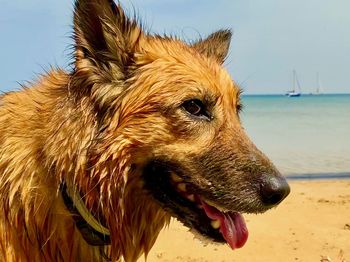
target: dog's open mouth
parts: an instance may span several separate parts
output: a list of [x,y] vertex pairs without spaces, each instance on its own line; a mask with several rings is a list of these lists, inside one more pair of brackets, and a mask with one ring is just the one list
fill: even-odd
[[160,203],[162,207],[172,215],[176,217],[188,227],[197,231],[202,235],[216,242],[227,242],[232,249],[240,248],[246,243],[248,236],[248,231],[243,217],[240,213],[232,211],[221,211],[221,208],[214,207],[211,201],[205,199],[198,191],[194,185],[188,182],[185,176],[179,176],[176,167],[168,163],[156,162],[151,162],[144,170],[145,185],[155,199]]

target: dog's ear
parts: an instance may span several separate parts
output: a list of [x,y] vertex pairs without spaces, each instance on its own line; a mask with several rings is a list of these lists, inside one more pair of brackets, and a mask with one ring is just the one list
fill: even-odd
[[77,70],[81,72],[93,73],[95,75],[91,78],[105,77],[117,79],[121,80],[125,77],[127,69],[132,62],[134,53],[139,41],[143,37],[143,33],[141,29],[138,25],[135,20],[130,20],[124,13],[120,5],[116,5],[112,0],[76,0],[75,4],[74,21],[75,55],[75,65]]
[[215,59],[220,63],[222,64],[224,62],[229,50],[230,43],[232,35],[231,31],[227,29],[228,30],[220,30],[209,35],[206,39],[200,40],[194,43],[192,46],[193,47],[202,54]]

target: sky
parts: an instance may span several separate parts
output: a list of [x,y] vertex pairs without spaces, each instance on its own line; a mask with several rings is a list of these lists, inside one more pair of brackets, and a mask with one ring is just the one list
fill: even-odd
[[[350,93],[350,1],[342,0],[209,0],[121,0],[122,5],[131,12],[134,8],[143,23],[153,33],[178,35],[185,39],[197,39],[199,35],[204,36],[223,28],[231,28],[234,33],[229,56],[225,65],[232,77],[243,89],[245,94],[258,94],[283,93],[292,88],[292,71],[296,70],[303,93],[315,92],[317,85],[317,73],[319,73],[321,86],[325,93]],[[59,66],[69,71],[71,48],[73,0],[10,0],[0,0],[0,91],[6,91],[16,89],[25,82],[34,80],[36,76],[53,66]]]

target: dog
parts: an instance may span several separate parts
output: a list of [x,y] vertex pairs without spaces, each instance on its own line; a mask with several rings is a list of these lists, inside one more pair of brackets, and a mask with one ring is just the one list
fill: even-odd
[[239,117],[241,107],[240,88],[233,81],[222,65],[228,53],[231,37],[231,30],[219,30],[205,38],[189,43],[174,37],[152,35],[144,30],[137,20],[126,16],[121,6],[110,0],[76,0],[74,14],[74,63],[70,72],[54,68],[29,87],[3,94],[0,101],[0,261],[135,261],[143,254],[147,254],[155,242],[160,230],[174,217],[191,229],[213,242],[226,243],[233,249],[242,247],[247,240],[248,232],[242,213],[261,213],[280,203],[288,194],[290,189],[286,181],[264,154],[257,149],[244,132]]

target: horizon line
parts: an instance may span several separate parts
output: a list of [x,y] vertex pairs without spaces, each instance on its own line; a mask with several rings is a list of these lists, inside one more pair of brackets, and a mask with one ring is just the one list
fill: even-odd
[[[317,94],[313,93],[301,93],[301,96],[315,96],[332,95],[350,95],[350,92],[334,92],[328,93],[328,92],[326,93]],[[243,91],[242,96],[268,96],[272,95],[285,96],[287,95],[284,93],[244,93]]]

